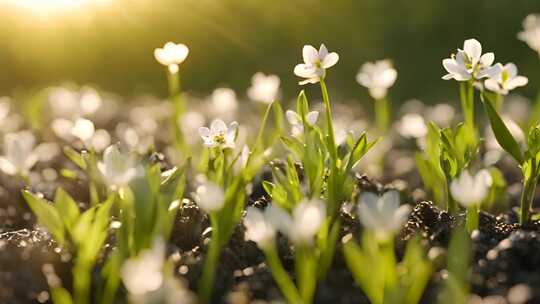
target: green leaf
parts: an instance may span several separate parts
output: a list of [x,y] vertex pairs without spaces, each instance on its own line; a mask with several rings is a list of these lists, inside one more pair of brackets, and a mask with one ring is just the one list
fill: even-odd
[[61,188],[58,188],[55,194],[54,205],[57,211],[61,216],[63,222],[68,231],[72,230],[74,225],[78,219],[80,212],[79,208],[77,204],[74,200],[66,191]]
[[61,287],[51,287],[50,292],[51,290],[51,296],[53,303],[58,304],[72,304],[74,303],[71,295],[65,288]]
[[23,190],[22,194],[31,209],[38,219],[38,223],[46,228],[51,234],[56,241],[61,245],[63,245],[65,240],[65,231],[63,223],[61,218],[57,210],[48,202],[44,199],[32,193],[27,190]]
[[66,145],[63,149],[64,154],[74,163],[80,168],[84,170],[88,167],[85,160],[81,154],[70,147]]
[[491,127],[499,145],[513,157],[519,164],[523,163],[523,155],[519,145],[506,126],[501,118],[493,107],[489,100],[482,100],[490,121]]

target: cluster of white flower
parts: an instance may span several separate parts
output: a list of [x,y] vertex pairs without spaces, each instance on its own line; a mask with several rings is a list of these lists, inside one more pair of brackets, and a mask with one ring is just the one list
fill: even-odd
[[285,210],[271,203],[263,212],[254,207],[248,208],[244,223],[246,230],[245,239],[256,242],[259,247],[263,249],[269,248],[269,246],[273,246],[274,239],[277,231],[279,231],[288,237],[294,244],[301,245],[311,245],[315,236],[319,230],[326,217],[326,206],[324,202],[318,199],[302,201],[296,205],[291,214]]
[[448,73],[441,78],[447,80],[454,79],[458,81],[470,81],[477,82],[484,78],[488,78],[484,82],[484,86],[489,90],[504,95],[508,94],[510,90],[526,85],[529,81],[526,77],[518,75],[517,67],[513,63],[509,63],[504,66],[500,63],[493,64],[496,56],[491,52],[482,54],[482,47],[479,41],[475,39],[469,39],[464,42],[463,50],[459,48],[456,55],[452,54],[451,58],[443,59],[442,64]]

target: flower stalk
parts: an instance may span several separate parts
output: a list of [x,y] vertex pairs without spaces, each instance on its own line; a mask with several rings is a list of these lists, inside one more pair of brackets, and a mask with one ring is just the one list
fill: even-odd
[[460,82],[460,95],[461,105],[465,121],[465,125],[469,126],[470,130],[474,130],[475,126],[474,115],[474,86],[473,88],[474,79],[464,82]]
[[301,303],[302,301],[297,289],[285,270],[279,258],[275,245],[272,245],[267,248],[263,249],[269,267],[273,277],[282,292],[288,303]]
[[387,98],[383,98],[375,100],[375,114],[376,124],[377,128],[381,134],[385,134],[388,130],[390,119],[390,115],[389,104]]
[[320,83],[321,90],[323,98],[325,109],[327,121],[327,127],[328,137],[330,144],[330,155],[332,159],[333,164],[336,165],[337,157],[337,148],[335,142],[335,136],[333,124],[332,111],[331,105],[327,89],[324,79],[325,78],[321,78]]
[[530,213],[533,200],[536,188],[537,180],[536,176],[533,178],[526,178],[524,182],[524,186],[522,190],[520,201],[520,224],[523,226],[528,224],[530,219]]
[[167,75],[169,91],[169,98],[173,105],[173,114],[171,118],[172,137],[174,145],[179,149],[181,149],[185,147],[183,140],[183,136],[178,122],[180,121],[184,108],[183,102],[181,96],[181,90],[180,77],[179,72],[175,70],[167,69]]
[[[219,237],[218,224],[212,224],[212,235],[209,246],[207,254],[204,262],[202,276],[199,283],[199,287],[198,291],[200,303],[204,304],[207,303],[211,303],[211,299],[213,291],[214,280],[216,272],[216,266],[219,259],[221,248]],[[216,216],[211,217],[213,223],[216,221]]]
[[466,224],[467,230],[469,234],[473,232],[474,230],[478,229],[479,223],[479,208],[478,204],[475,204],[467,208],[466,215]]

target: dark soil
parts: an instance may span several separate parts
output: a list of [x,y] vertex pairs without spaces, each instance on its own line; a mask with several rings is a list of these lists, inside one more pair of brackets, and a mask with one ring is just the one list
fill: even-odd
[[[66,288],[70,286],[70,255],[58,248],[45,231],[35,228],[35,221],[19,194],[20,184],[3,180],[7,185],[0,194],[0,303],[12,304],[27,303],[48,303],[48,285],[43,271],[52,267]],[[509,213],[497,217],[481,212],[479,230],[472,234],[473,259],[470,280],[471,292],[481,297],[496,295],[507,297],[515,286],[531,291],[527,303],[540,303],[540,223],[534,223],[523,231],[516,222],[515,214]],[[263,303],[275,300],[283,300],[264,261],[264,256],[254,243],[244,241],[244,226],[239,225],[227,246],[223,249],[216,278],[214,303],[249,303],[257,299]],[[211,236],[208,219],[192,201],[179,213],[168,250],[176,264],[176,273],[186,279],[190,288],[196,290],[208,241]],[[415,206],[406,225],[395,244],[398,257],[402,255],[404,242],[414,236],[419,235],[428,250],[434,248],[444,253],[448,245],[454,228],[463,225],[463,215],[453,216],[437,208],[432,202],[421,202]],[[369,303],[362,291],[356,286],[346,266],[339,245],[333,264],[325,281],[319,283],[315,299],[316,303],[348,304],[353,303]],[[423,299],[423,303],[435,303],[443,282],[441,273],[445,265],[435,263],[437,267]],[[344,207],[341,211],[342,236],[352,233],[356,238],[360,233],[361,227],[353,212]],[[283,264],[293,277],[293,252],[286,239],[280,236],[278,240],[278,247]],[[364,176],[357,176],[357,189],[383,192],[386,188]],[[247,204],[263,208],[269,202],[260,186],[256,186]],[[260,176],[257,185],[269,175]],[[412,201],[406,196],[404,201]],[[74,187],[72,191],[81,190]]]

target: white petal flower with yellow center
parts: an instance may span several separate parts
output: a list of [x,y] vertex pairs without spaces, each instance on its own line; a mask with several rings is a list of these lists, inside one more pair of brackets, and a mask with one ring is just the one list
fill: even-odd
[[400,230],[407,220],[411,210],[411,207],[407,205],[400,205],[399,192],[392,190],[386,192],[381,196],[368,192],[362,193],[359,200],[358,211],[359,219],[366,228],[374,232],[377,239],[382,241],[387,240]]
[[248,207],[246,215],[243,222],[246,228],[245,237],[246,240],[250,240],[254,242],[262,249],[267,249],[272,247],[274,243],[276,232],[276,228],[274,227],[269,219],[269,214],[268,209],[262,212],[258,209],[254,207]]
[[205,146],[209,148],[214,148],[218,147],[222,149],[235,147],[235,142],[237,133],[238,123],[235,121],[231,123],[228,127],[222,120],[216,119],[211,123],[210,128],[204,127],[199,127],[199,134],[203,140]]
[[326,207],[324,202],[318,199],[315,199],[310,201],[306,200],[301,201],[293,210],[292,216],[286,211],[274,205],[268,206],[265,212],[265,216],[273,226],[277,228],[282,233],[288,236],[291,241],[295,244],[301,244],[308,245],[312,244],[314,237],[318,232],[326,217]]
[[222,188],[210,182],[206,182],[197,188],[195,195],[195,200],[200,208],[204,211],[208,213],[222,209],[225,202],[225,194]]
[[180,43],[176,44],[172,42],[167,42],[163,48],[156,48],[154,51],[154,56],[157,61],[161,64],[168,67],[171,74],[177,73],[179,69],[179,65],[186,59],[189,53],[189,48],[185,45]]
[[478,172],[474,177],[466,170],[463,171],[458,178],[452,181],[450,185],[450,191],[453,198],[465,208],[480,204],[486,197],[489,189],[492,183],[491,175],[487,170],[483,169]]
[[[291,110],[287,110],[286,112],[286,116],[288,121],[291,126],[291,131],[293,136],[299,136],[304,132],[304,128],[303,124],[302,119],[299,114]],[[314,126],[316,123],[318,119],[319,113],[318,111],[312,111],[306,114],[306,123],[310,126]]]
[[362,65],[356,77],[357,82],[368,89],[371,96],[375,99],[381,99],[386,97],[388,89],[394,84],[397,78],[397,70],[394,69],[390,60],[382,60],[374,62],[369,62]]
[[103,157],[103,161],[98,162],[97,167],[106,183],[113,189],[117,189],[120,187],[128,185],[131,180],[137,176],[139,169],[135,156],[128,153],[122,153],[116,145],[111,145],[104,150]]
[[518,71],[516,65],[512,63],[508,63],[504,66],[500,65],[500,69],[499,73],[488,79],[484,83],[485,87],[489,90],[499,94],[506,95],[512,90],[518,87],[525,86],[528,82],[528,77],[518,75]]
[[0,168],[5,174],[12,175],[18,174],[23,176],[27,176],[30,170],[35,164],[39,158],[35,151],[35,138],[31,132],[27,131],[23,131],[15,133],[9,133],[4,136],[4,155],[0,157]]
[[324,44],[321,44],[319,50],[310,45],[305,45],[302,52],[304,63],[296,65],[294,69],[294,74],[298,76],[307,79],[298,83],[301,85],[312,83],[317,83],[326,76],[326,69],[327,69],[335,65],[339,59],[339,55],[334,52],[329,53]]
[[523,22],[523,26],[524,30],[518,34],[518,38],[523,41],[526,42],[529,47],[535,51],[540,55],[540,14],[531,14],[526,17]]
[[467,81],[475,78],[475,80],[487,77],[492,77],[500,72],[500,65],[492,65],[495,58],[494,53],[488,53],[482,54],[482,47],[479,41],[475,39],[469,39],[464,42],[463,50],[459,49],[456,55],[452,54],[451,58],[443,59],[442,64],[448,73],[442,77],[445,80],[454,79],[458,81]]
[[267,104],[271,103],[278,98],[280,83],[280,78],[275,75],[266,75],[263,73],[259,72],[254,74],[251,81],[251,87],[247,91],[247,95],[251,100]]

